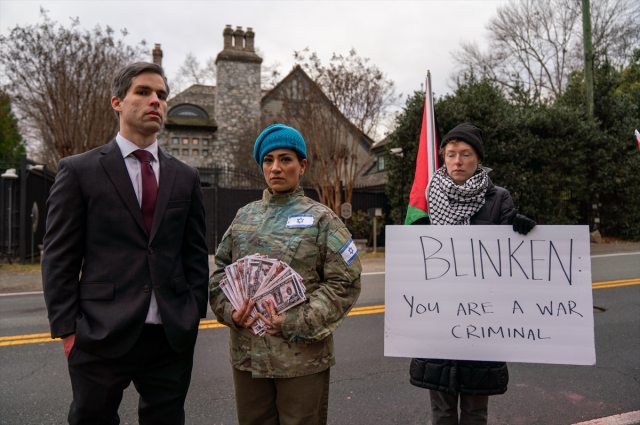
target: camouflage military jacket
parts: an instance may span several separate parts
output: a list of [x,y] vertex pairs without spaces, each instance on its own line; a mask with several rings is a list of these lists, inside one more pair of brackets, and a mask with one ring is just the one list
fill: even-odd
[[[358,298],[361,288],[360,276],[362,268],[358,257],[352,258],[340,253],[348,246],[351,236],[342,221],[327,207],[304,196],[303,190],[299,187],[293,194],[275,196],[265,189],[262,200],[251,203],[240,209],[230,227],[224,235],[215,256],[216,268],[210,279],[210,305],[218,321],[230,327],[230,359],[233,366],[240,370],[252,372],[254,377],[282,378],[303,376],[320,372],[335,364],[335,357],[332,332],[336,330]],[[247,329],[236,326],[232,319],[233,308],[218,285],[224,274],[224,267],[247,255],[259,253],[285,262],[300,274],[306,289],[307,302],[283,312],[282,333],[274,336],[266,334],[262,337],[256,336]],[[286,227],[290,216],[299,214],[314,215],[313,224],[304,228],[292,228]]]

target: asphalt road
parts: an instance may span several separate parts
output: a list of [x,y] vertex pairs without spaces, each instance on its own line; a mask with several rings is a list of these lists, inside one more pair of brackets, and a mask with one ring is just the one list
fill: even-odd
[[[595,314],[597,366],[574,366],[513,363],[509,365],[511,378],[508,393],[490,398],[489,424],[570,424],[640,409],[640,285],[593,289],[594,305],[605,308],[605,312]],[[427,391],[411,386],[408,381],[409,359],[383,357],[383,313],[349,316],[335,334],[337,365],[332,368],[329,419],[330,424],[429,424]],[[71,394],[65,359],[60,341],[0,346],[0,424],[64,424]],[[235,409],[228,353],[228,328],[201,329],[196,349],[194,371],[186,407],[188,424],[235,424]],[[36,334],[49,332],[42,295],[0,297],[0,336]],[[640,255],[593,257],[593,282],[640,278]],[[384,303],[384,274],[363,275],[363,291],[357,306],[380,305]],[[137,395],[131,386],[126,392],[120,411],[123,424],[137,423]]]

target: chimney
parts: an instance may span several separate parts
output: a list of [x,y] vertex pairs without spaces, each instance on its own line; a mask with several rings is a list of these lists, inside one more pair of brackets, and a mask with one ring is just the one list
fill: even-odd
[[255,52],[254,42],[255,34],[252,30],[252,28],[248,26],[246,34],[245,35],[245,50],[252,52]]
[[241,26],[237,26],[235,31],[234,32],[234,48],[237,50],[244,50],[244,31],[243,31]]
[[152,51],[153,63],[162,66],[162,61],[163,53],[161,49],[161,44],[155,43],[155,47]]
[[232,38],[233,34],[233,30],[231,25],[226,25],[226,27],[223,32],[224,43],[223,50],[233,49],[233,43]]
[[[223,32],[223,40],[224,38],[223,49],[218,54],[216,58],[216,66],[219,61],[230,62],[240,62],[262,64],[262,59],[256,54],[254,42],[255,34],[252,28],[248,27],[246,33],[240,25],[234,30],[231,25],[227,25]],[[224,72],[220,67],[216,70],[221,76]],[[222,82],[223,78],[218,80]]]

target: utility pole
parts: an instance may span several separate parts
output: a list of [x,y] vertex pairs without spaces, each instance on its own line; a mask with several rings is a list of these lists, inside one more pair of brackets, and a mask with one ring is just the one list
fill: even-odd
[[590,0],[582,0],[583,30],[584,62],[584,73],[587,113],[589,121],[593,120],[594,110],[594,87],[593,64],[592,35],[591,28],[590,5]]

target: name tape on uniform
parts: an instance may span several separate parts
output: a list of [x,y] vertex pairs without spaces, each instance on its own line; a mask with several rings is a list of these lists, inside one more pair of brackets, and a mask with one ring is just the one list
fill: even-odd
[[348,265],[355,259],[358,254],[358,251],[352,239],[349,239],[349,240],[341,250],[340,252],[343,258]]
[[308,228],[313,226],[314,220],[314,215],[290,215],[287,222],[286,227],[289,228]]

